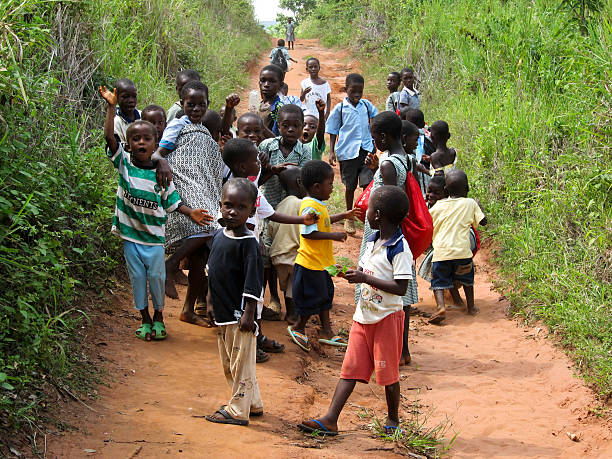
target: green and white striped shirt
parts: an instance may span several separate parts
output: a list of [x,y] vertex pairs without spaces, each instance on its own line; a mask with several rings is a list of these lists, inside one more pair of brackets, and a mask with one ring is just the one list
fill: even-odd
[[107,155],[119,173],[119,181],[117,190],[115,212],[111,231],[126,240],[145,245],[165,245],[165,227],[167,219],[167,213],[174,211],[182,204],[181,199],[172,181],[167,190],[162,190],[156,182],[155,169],[145,169],[139,168],[132,164],[130,153],[124,150],[121,144],[114,154],[107,148]]

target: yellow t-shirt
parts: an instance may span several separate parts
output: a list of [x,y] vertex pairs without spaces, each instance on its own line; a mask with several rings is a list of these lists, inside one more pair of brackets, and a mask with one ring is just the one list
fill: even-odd
[[313,240],[304,238],[303,235],[308,234],[314,231],[327,232],[331,232],[331,224],[329,214],[324,203],[312,197],[307,197],[302,200],[300,208],[300,216],[313,210],[319,215],[319,219],[316,224],[310,225],[300,225],[300,245],[295,263],[300,265],[307,269],[320,271],[331,265],[335,264],[333,253],[332,239],[320,240]]
[[472,225],[477,226],[484,216],[476,201],[470,198],[448,198],[437,201],[430,211],[433,221],[433,262],[449,260],[472,258],[472,253],[470,246],[469,230]]

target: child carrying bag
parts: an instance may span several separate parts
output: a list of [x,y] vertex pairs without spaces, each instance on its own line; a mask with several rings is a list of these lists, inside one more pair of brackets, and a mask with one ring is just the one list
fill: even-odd
[[[433,233],[433,222],[419,186],[413,175],[404,162],[400,160],[406,171],[405,191],[409,200],[409,212],[402,222],[401,225],[402,232],[407,241],[415,260],[431,245]],[[373,182],[371,182],[358,198],[355,207],[363,210],[363,216],[362,221],[365,221],[365,214],[367,210]],[[414,167],[412,159],[410,165]]]

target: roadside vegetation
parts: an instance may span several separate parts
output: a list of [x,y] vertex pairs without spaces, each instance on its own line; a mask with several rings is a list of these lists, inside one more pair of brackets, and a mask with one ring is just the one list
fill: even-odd
[[268,44],[266,35],[255,21],[249,0],[172,1],[99,0],[72,2],[25,0],[17,2],[0,0],[0,275],[2,282],[0,301],[0,455],[6,454],[11,431],[30,437],[35,449],[46,416],[44,407],[59,394],[80,398],[99,375],[80,343],[103,304],[119,268],[122,256],[117,238],[109,234],[117,179],[103,152],[101,130],[104,110],[95,90],[100,83],[110,86],[120,77],[133,78],[138,88],[139,108],[153,102],[168,108],[176,99],[173,77],[180,68],[196,68],[211,89],[212,107],[217,109],[230,91],[247,82],[247,65]]
[[299,30],[303,36],[320,36],[326,45],[350,47],[363,58],[367,94],[377,93],[383,102],[386,73],[409,65],[415,68],[424,97],[422,107],[428,122],[445,119],[451,127],[451,144],[458,148],[460,165],[470,176],[471,195],[479,200],[493,225],[485,233],[494,240],[495,259],[501,268],[499,286],[512,303],[512,312],[529,320],[542,319],[559,339],[586,381],[607,401],[612,393],[612,170],[612,86],[612,1],[472,0],[400,0],[391,7],[383,0],[319,0]]

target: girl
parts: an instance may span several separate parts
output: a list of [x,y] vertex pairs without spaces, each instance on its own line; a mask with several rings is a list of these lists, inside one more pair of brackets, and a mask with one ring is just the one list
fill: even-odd
[[430,128],[431,141],[436,149],[430,158],[430,175],[443,175],[452,169],[454,169],[457,161],[457,153],[455,149],[447,147],[447,142],[451,137],[448,124],[444,121],[435,121]]
[[316,105],[316,100],[321,99],[326,102],[325,119],[329,116],[331,101],[331,88],[328,82],[319,76],[320,66],[319,59],[312,57],[306,61],[306,69],[310,77],[305,79],[301,83],[302,92],[300,98],[300,99],[306,106],[306,114],[317,114],[318,112]]

